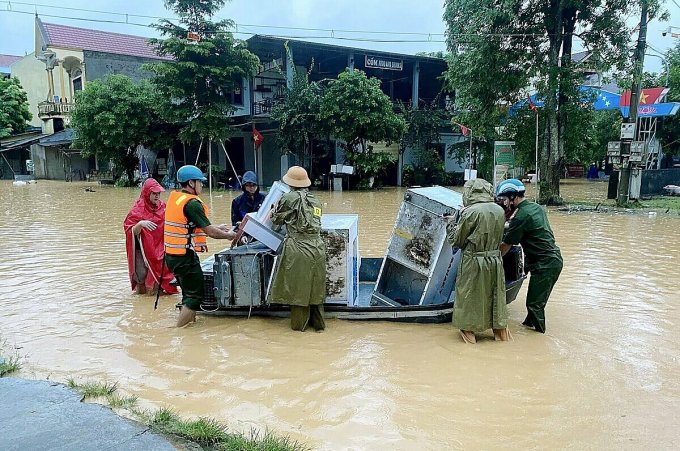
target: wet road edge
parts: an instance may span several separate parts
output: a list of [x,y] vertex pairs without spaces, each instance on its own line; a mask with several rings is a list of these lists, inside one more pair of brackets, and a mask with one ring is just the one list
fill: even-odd
[[62,449],[97,450],[135,449],[155,450],[177,450],[176,446],[166,438],[152,431],[145,425],[120,417],[109,407],[98,404],[81,402],[82,395],[62,384],[48,381],[29,380],[3,376],[0,380],[0,398],[2,405],[0,412],[0,423],[4,432],[0,435],[0,450]]

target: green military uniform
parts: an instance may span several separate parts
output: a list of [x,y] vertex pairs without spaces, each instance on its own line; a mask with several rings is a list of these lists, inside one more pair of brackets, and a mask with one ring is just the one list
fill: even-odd
[[325,245],[320,235],[321,225],[321,203],[306,189],[298,189],[284,194],[272,216],[272,220],[275,226],[286,226],[287,233],[284,240],[277,272],[273,282],[271,299],[272,303],[286,304],[291,306],[291,327],[295,330],[303,330],[309,325],[318,330],[324,330],[323,307],[326,294],[326,252]]
[[[182,290],[182,304],[195,311],[199,311],[204,295],[204,280],[199,258],[193,249],[187,249],[185,255],[166,255],[166,263],[169,270],[173,272]],[[203,228],[211,224],[206,216],[201,202],[195,199],[188,201],[184,207],[184,214],[186,218],[198,228]]]
[[493,187],[485,180],[477,179],[466,182],[463,197],[464,208],[461,212],[457,223],[447,225],[449,242],[462,250],[462,260],[457,272],[453,322],[454,327],[465,331],[480,332],[490,329],[506,329],[508,314],[506,302],[503,265],[499,247],[502,239],[505,221],[503,209],[493,202]]
[[557,281],[563,266],[563,262],[559,247],[555,244],[555,240],[546,213],[542,207],[536,203],[527,200],[520,202],[511,220],[503,241],[507,244],[521,244],[525,255],[525,271],[531,273],[527,295],[526,303],[528,314],[523,324],[529,327],[534,327],[537,331],[545,333],[545,307],[552,290]]

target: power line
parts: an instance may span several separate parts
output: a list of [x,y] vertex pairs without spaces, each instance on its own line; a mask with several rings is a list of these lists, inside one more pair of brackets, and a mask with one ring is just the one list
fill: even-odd
[[[385,43],[445,43],[446,40],[432,38],[447,36],[443,33],[412,32],[369,30],[356,30],[268,25],[234,23],[237,29],[232,33],[243,34],[258,34],[254,32],[246,33],[238,31],[238,27],[299,31],[311,31],[329,33],[329,36],[301,36],[266,34],[275,37],[297,39],[333,39],[351,41]],[[65,7],[35,3],[1,0],[0,3],[5,3],[7,7],[6,11],[27,14],[38,14],[38,7],[119,16],[126,20],[99,19],[67,16],[54,14],[39,14],[45,17],[105,23],[123,24],[146,27],[151,27],[151,24],[132,22],[128,18],[141,18],[172,21],[180,20],[175,17],[166,17],[87,9],[83,8]],[[458,34],[449,34],[449,37],[456,38],[491,37],[531,37],[536,38],[545,36],[545,34],[535,33],[462,33]],[[337,36],[336,33],[345,34],[387,35],[404,36],[418,36],[427,37],[427,39],[414,40],[400,39],[380,39],[354,38],[347,36]],[[12,5],[31,6],[35,8],[35,12],[16,10],[11,7]]]

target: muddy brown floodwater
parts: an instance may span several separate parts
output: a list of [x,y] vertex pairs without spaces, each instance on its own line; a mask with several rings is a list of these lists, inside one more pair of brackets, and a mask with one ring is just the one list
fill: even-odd
[[[23,375],[37,378],[117,381],[122,392],[138,396],[144,408],[168,406],[185,416],[211,416],[226,422],[232,429],[270,428],[321,449],[419,450],[470,449],[677,449],[680,420],[680,248],[679,217],[550,211],[549,217],[565,259],[565,268],[548,305],[546,336],[523,329],[525,287],[509,310],[514,343],[493,343],[491,335],[474,346],[464,345],[450,324],[428,325],[329,320],[325,333],[293,333],[284,319],[232,319],[200,316],[196,326],[175,330],[175,297],[163,297],[158,311],[153,311],[153,297],[131,295],[127,277],[122,220],[138,194],[137,190],[95,186],[93,192],[85,192],[86,183],[41,182],[19,188],[3,181],[0,185],[0,204],[5,213],[0,230],[5,255],[0,262],[0,335],[26,357]],[[388,189],[376,192],[318,193],[328,213],[360,213],[360,248],[363,255],[383,255],[404,191]],[[597,200],[606,192],[605,183],[570,183],[564,190]],[[213,194],[212,221],[226,222],[232,193]],[[212,250],[218,250],[222,243],[212,240]]]

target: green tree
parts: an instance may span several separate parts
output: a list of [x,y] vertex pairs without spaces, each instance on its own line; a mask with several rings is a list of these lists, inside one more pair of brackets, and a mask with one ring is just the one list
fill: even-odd
[[320,119],[322,91],[318,83],[309,81],[309,73],[296,70],[291,85],[285,92],[284,98],[274,106],[272,113],[272,119],[278,122],[277,144],[284,153],[293,153],[300,162],[312,161],[313,139],[326,135],[329,127]]
[[71,117],[71,125],[75,130],[75,139],[71,147],[81,149],[83,156],[95,156],[100,160],[113,162],[115,166],[123,169],[130,184],[134,183],[134,171],[138,163],[136,152],[137,145],[156,147],[169,145],[168,138],[172,139],[172,135],[167,134],[160,116],[158,105],[162,103],[151,85],[145,81],[137,84],[129,77],[122,75],[109,75],[104,78],[87,83],[85,89],[77,94],[75,108]]
[[423,174],[422,181],[416,178],[415,183],[420,184],[445,183],[445,173],[444,164],[436,149],[431,145],[440,141],[440,130],[445,123],[447,115],[445,111],[432,104],[427,104],[415,110],[410,104],[402,104],[398,105],[404,119],[406,126],[400,142],[400,160],[407,148],[412,150],[414,157],[415,174]]
[[[447,75],[449,83],[457,89],[457,106],[464,111],[473,128],[490,141],[497,138],[493,128],[504,113],[503,105],[511,104],[525,97],[527,87],[533,84],[546,104],[543,110],[543,137],[540,151],[539,164],[543,179],[540,200],[544,203],[560,203],[559,180],[565,160],[568,135],[566,128],[581,99],[577,90],[581,79],[579,69],[572,61],[573,42],[577,34],[584,47],[589,49],[593,55],[589,61],[597,69],[623,68],[630,32],[625,23],[627,16],[636,5],[625,0],[528,0],[482,0],[476,3],[465,0],[446,0],[444,18],[447,25],[450,68]],[[659,9],[654,1],[654,12]]]
[[[659,128],[658,136],[662,143],[664,152],[673,155],[680,155],[680,116],[676,114],[675,116],[662,118],[661,126]],[[667,102],[680,102],[680,42],[666,52],[665,59],[669,69],[668,86],[670,89],[667,98]],[[656,86],[661,86],[666,83],[661,83],[657,80]],[[661,81],[665,82],[665,76],[661,76]]]
[[26,93],[17,78],[4,79],[0,78],[0,138],[14,134],[23,132],[26,128],[26,123],[31,120],[32,116],[29,110],[29,106]]
[[320,119],[327,124],[334,136],[344,141],[345,155],[348,162],[356,166],[357,175],[363,178],[377,177],[384,169],[388,162],[393,160],[373,151],[367,142],[394,142],[400,140],[406,126],[403,117],[395,112],[391,100],[380,88],[380,80],[367,77],[364,72],[357,70],[351,71],[347,70],[339,75],[338,80],[332,80],[323,95],[321,104]]
[[[223,141],[233,135],[228,118],[235,110],[233,103],[234,92],[242,88],[242,80],[255,74],[259,64],[258,58],[247,50],[245,43],[234,38],[231,30],[235,24],[228,20],[214,21],[210,20],[226,2],[223,0],[166,0],[165,5],[179,17],[179,25],[164,19],[155,26],[165,39],[151,39],[157,47],[157,53],[162,56],[171,57],[172,61],[153,64],[146,66],[154,75],[152,82],[163,96],[171,100],[164,114],[168,120],[180,126],[180,139],[184,142],[211,140]],[[187,39],[192,32],[199,41]]]

